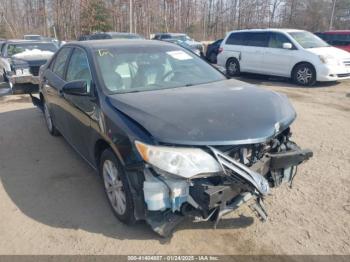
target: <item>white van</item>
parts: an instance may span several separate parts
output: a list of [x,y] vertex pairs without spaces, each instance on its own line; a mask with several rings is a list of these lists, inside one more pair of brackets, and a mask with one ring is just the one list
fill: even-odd
[[249,30],[233,31],[228,33],[221,45],[218,56],[218,65],[226,68],[226,71],[229,76],[236,76],[243,72],[280,76],[292,78],[298,85],[309,86],[313,85],[318,81],[336,81],[346,79],[350,79],[350,53],[331,46],[312,33],[306,31],[290,29],[259,29],[255,30]]

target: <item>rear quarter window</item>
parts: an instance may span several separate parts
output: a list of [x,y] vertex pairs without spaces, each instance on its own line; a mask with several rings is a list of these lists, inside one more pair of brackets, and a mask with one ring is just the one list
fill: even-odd
[[250,32],[245,34],[244,41],[245,45],[249,46],[258,47],[267,47],[268,45],[269,37],[269,33],[265,32]]
[[232,33],[229,37],[226,42],[226,44],[231,45],[253,46],[258,47],[267,47],[269,38],[269,33],[265,32],[240,32],[236,33]]

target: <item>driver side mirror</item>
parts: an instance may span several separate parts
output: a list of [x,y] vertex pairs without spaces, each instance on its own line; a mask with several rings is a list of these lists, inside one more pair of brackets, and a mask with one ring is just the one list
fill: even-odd
[[89,94],[87,91],[87,82],[82,80],[76,80],[78,81],[74,81],[66,83],[63,87],[62,90],[63,93],[71,95],[84,96],[88,96]]
[[290,43],[283,43],[283,49],[287,49],[291,50],[293,47],[294,46]]

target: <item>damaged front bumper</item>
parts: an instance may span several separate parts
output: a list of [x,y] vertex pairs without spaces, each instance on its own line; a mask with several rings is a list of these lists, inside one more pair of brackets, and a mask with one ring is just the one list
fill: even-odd
[[9,82],[13,85],[20,84],[32,84],[37,85],[40,83],[40,79],[39,76],[35,76],[31,74],[26,74],[28,75],[16,75],[8,76],[8,78]]
[[265,152],[252,164],[243,164],[240,159],[213,147],[208,147],[208,149],[222,167],[222,172],[218,174],[203,175],[189,179],[180,179],[149,166],[145,168],[144,198],[148,211],[145,219],[155,232],[164,237],[168,236],[178,224],[182,222],[186,217],[190,217],[195,221],[213,221],[215,228],[223,216],[235,210],[245,203],[252,203],[250,206],[255,212],[261,220],[265,221],[268,215],[263,203],[263,199],[268,195],[271,187],[277,187],[285,183],[292,183],[296,174],[297,166],[311,158],[313,154],[311,150],[302,150],[293,143],[288,141],[279,146],[278,150]]

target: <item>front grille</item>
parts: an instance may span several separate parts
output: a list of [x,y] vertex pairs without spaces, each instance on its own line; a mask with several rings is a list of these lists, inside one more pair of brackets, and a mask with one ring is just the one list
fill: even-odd
[[30,69],[30,73],[35,76],[38,76],[39,74],[40,66],[31,66]]
[[344,60],[343,62],[345,66],[350,67],[350,59],[348,60]]
[[247,181],[251,183],[261,194],[266,195],[269,191],[269,185],[267,180],[263,176],[256,172],[250,169],[247,166],[232,158],[226,154],[216,149],[217,148],[210,147],[217,160],[220,164],[224,171],[224,173],[236,182],[242,182]]
[[239,145],[219,146],[215,146],[215,150],[216,149],[220,151],[226,155],[245,165],[250,166],[252,165],[263,157],[265,153],[269,152],[271,150],[271,146],[267,143],[259,143],[261,144]]
[[346,73],[348,74],[338,74],[337,76],[340,78],[350,77],[350,73]]

